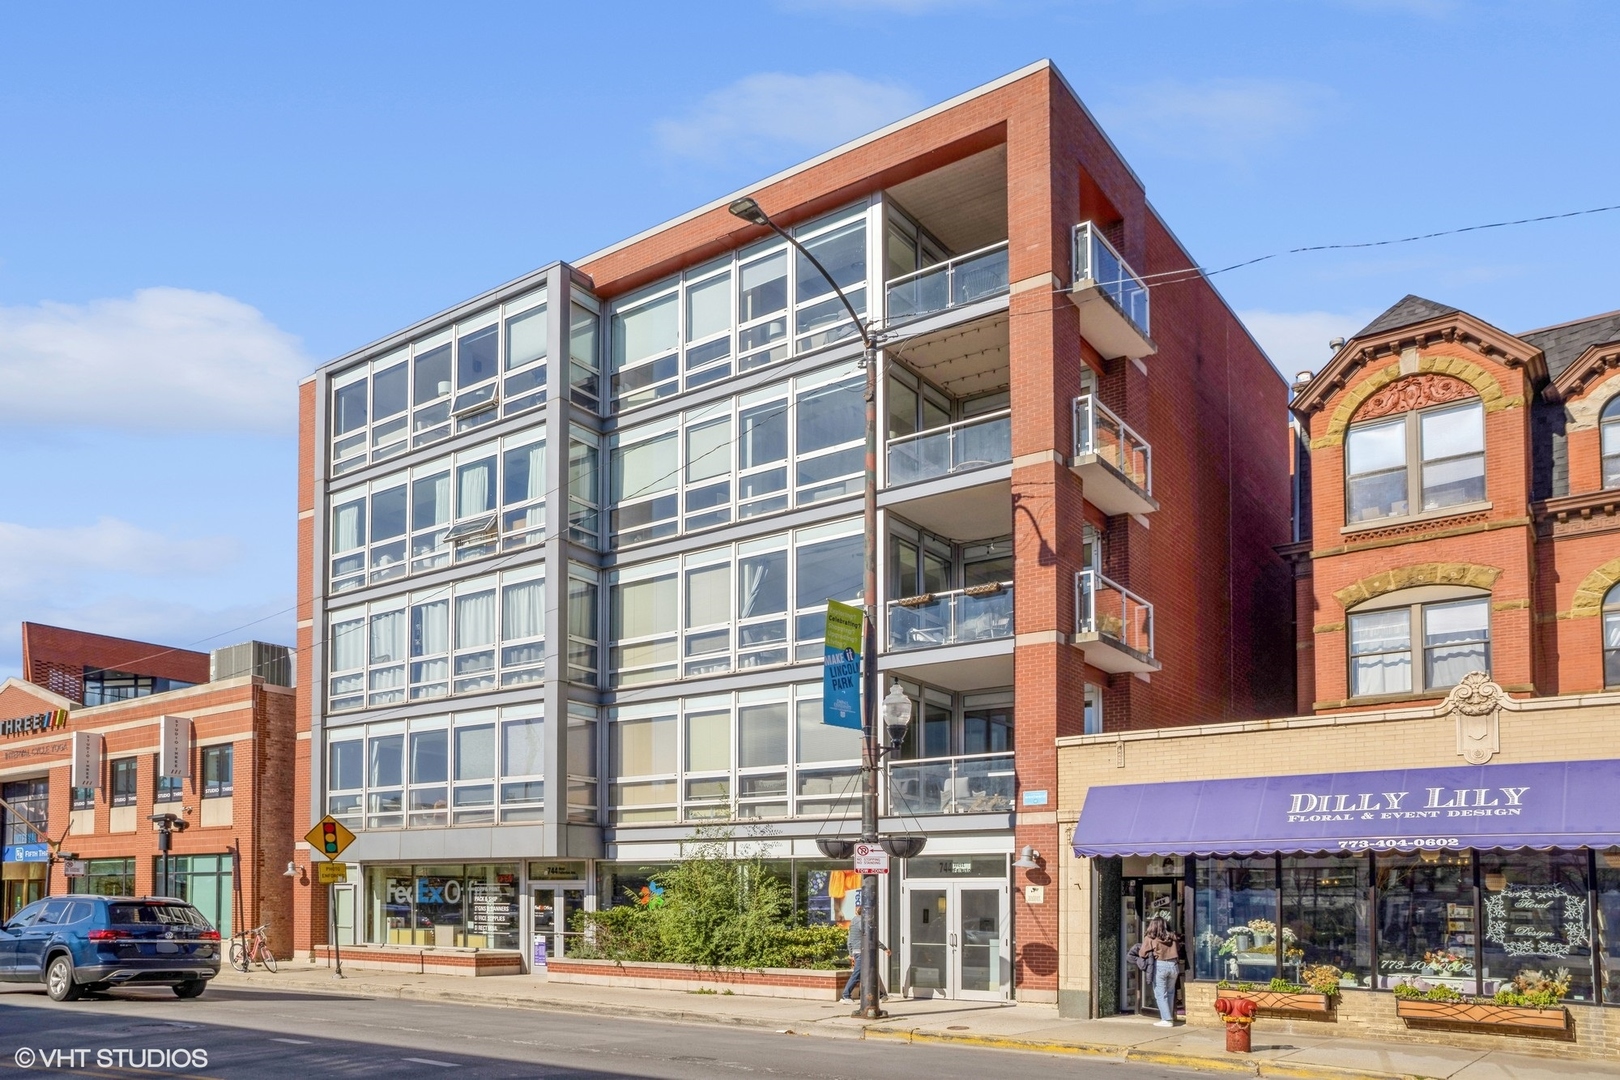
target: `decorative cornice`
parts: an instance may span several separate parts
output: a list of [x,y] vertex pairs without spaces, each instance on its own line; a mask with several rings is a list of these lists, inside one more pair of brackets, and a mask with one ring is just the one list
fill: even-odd
[[1604,379],[1609,372],[1620,367],[1620,345],[1611,342],[1590,347],[1573,362],[1566,367],[1548,387],[1545,393],[1549,400],[1570,400],[1583,394],[1589,386]]
[[1453,376],[1427,373],[1400,378],[1367,398],[1356,412],[1353,418],[1357,422],[1479,396],[1473,386]]
[[1432,562],[1392,568],[1365,578],[1335,592],[1334,597],[1345,610],[1382,595],[1407,588],[1431,585],[1454,585],[1476,588],[1489,592],[1503,572],[1502,568],[1461,562]]

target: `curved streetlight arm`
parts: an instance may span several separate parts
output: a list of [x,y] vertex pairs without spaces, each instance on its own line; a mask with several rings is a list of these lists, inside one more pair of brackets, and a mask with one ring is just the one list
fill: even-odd
[[831,287],[851,317],[865,347],[870,351],[877,346],[844,291],[815,255],[794,237],[771,220],[752,198],[745,197],[732,203],[729,209],[732,214],[751,223],[767,227],[790,244],[812,264]]

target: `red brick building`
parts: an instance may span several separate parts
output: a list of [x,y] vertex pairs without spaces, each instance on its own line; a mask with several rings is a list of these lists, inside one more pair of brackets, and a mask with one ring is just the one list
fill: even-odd
[[[675,858],[696,823],[720,819],[768,824],[771,850],[812,920],[841,920],[847,894],[813,844],[817,833],[850,832],[860,748],[821,727],[821,612],[860,593],[861,376],[856,330],[813,265],[727,206],[744,193],[815,252],[888,342],[879,394],[880,572],[878,669],[912,698],[918,719],[884,781],[885,828],[926,831],[929,851],[891,879],[892,984],[916,994],[1056,1000],[1058,906],[1045,872],[1010,865],[1019,850],[1057,851],[1056,737],[1278,715],[1291,707],[1290,576],[1276,549],[1290,538],[1290,455],[1284,382],[1148,201],[1142,184],[1053,65],[1042,61],[570,264],[556,263],[328,363],[300,388],[298,833],[327,811],[354,827],[360,893],[343,931],[371,951],[469,948],[567,952],[543,921],[572,907],[614,904]],[[483,740],[543,716],[544,753],[533,774],[496,775]],[[298,892],[298,949],[325,940],[324,892]],[[498,897],[502,926],[444,901],[453,892]],[[946,928],[963,926],[986,944],[956,951]],[[419,774],[400,757],[407,740],[430,756]],[[544,577],[543,633],[529,618]]]
[[[81,891],[118,895],[175,895],[191,901],[224,933],[265,922],[273,947],[286,948],[290,940],[292,881],[283,875],[292,853],[290,789],[294,734],[290,663],[285,648],[252,643],[206,654],[34,624],[24,624],[25,670],[105,704],[89,705],[27,680],[8,678],[0,688],[0,798],[4,798],[4,910],[8,915],[39,896]],[[177,717],[185,776],[164,777],[159,755],[163,717]],[[89,732],[88,765],[94,787],[73,786],[73,743]],[[175,833],[166,865],[151,816],[170,813],[186,827]]]
[[1306,540],[1295,548],[1300,572],[1298,710],[1330,712],[1442,699],[1460,671],[1484,670],[1512,696],[1570,695],[1620,688],[1620,498],[1620,314],[1610,313],[1511,335],[1467,312],[1409,295],[1347,342],[1328,365],[1300,389],[1293,406],[1308,432],[1313,499]]

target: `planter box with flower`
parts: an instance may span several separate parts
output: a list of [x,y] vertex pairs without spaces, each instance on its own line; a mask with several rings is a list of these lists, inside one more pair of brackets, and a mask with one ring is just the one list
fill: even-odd
[[1239,999],[1251,1001],[1259,1012],[1292,1016],[1304,1015],[1326,1018],[1332,1014],[1334,1001],[1339,993],[1342,971],[1333,965],[1322,964],[1306,967],[1301,974],[1303,982],[1293,983],[1283,979],[1273,979],[1267,984],[1223,981],[1217,984],[1217,1002],[1223,999]]
[[1570,1033],[1570,1015],[1560,1002],[1569,992],[1568,970],[1560,969],[1550,975],[1534,971],[1521,972],[1510,987],[1500,988],[1492,998],[1469,998],[1449,985],[1429,983],[1419,979],[1399,983],[1394,988],[1397,1015],[1410,1024],[1463,1025],[1487,1030],[1498,1029],[1504,1034],[1534,1034],[1546,1037],[1568,1037]]

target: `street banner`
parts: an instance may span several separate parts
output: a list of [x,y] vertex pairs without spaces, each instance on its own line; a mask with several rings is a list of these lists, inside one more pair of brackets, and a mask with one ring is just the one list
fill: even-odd
[[102,759],[104,742],[102,734],[88,731],[73,732],[70,753],[70,786],[83,789],[101,789]]
[[162,716],[160,720],[160,745],[157,775],[170,778],[188,778],[191,774],[190,763],[192,739],[192,723],[189,718],[178,716]]
[[823,724],[858,730],[862,728],[860,695],[863,613],[860,608],[830,600],[826,612],[823,708]]

